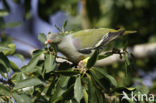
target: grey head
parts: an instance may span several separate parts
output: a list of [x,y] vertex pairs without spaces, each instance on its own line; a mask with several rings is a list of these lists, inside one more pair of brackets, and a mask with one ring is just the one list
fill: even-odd
[[58,44],[62,41],[62,36],[58,35],[60,34],[52,33],[48,33],[47,39],[45,43],[46,44],[51,44],[49,43]]

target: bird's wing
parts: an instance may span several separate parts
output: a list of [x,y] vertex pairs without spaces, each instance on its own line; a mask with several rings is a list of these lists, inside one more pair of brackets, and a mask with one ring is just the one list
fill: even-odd
[[[119,34],[123,34],[121,33],[123,32],[119,31],[113,29],[102,28],[98,29],[89,29],[80,31],[72,34],[72,37],[75,43],[75,41],[80,41],[76,43],[73,44],[77,47],[77,50],[82,53],[87,54],[91,53],[91,49],[92,50],[96,48],[102,47],[107,44],[112,40],[116,38]],[[79,46],[76,45],[79,44]]]
[[81,48],[81,40],[78,38],[74,38],[76,39],[72,39],[73,44],[74,46],[77,50],[79,52],[83,54],[90,54],[92,49],[92,47],[88,48]]
[[92,52],[93,48],[84,48],[82,49],[78,49],[78,53],[79,52],[83,54],[90,54]]
[[79,39],[81,44],[80,43],[80,48],[79,49],[85,48],[89,48],[94,46],[98,43],[96,42],[99,42],[103,36],[109,32],[115,32],[116,30],[104,28],[99,28],[101,29],[88,29],[79,31],[71,34],[73,39]]
[[94,48],[98,48],[103,49],[103,47],[104,47],[113,40],[120,36],[121,35],[126,31],[124,30],[120,30],[122,31],[114,32],[109,32],[101,38],[101,40],[96,44]]

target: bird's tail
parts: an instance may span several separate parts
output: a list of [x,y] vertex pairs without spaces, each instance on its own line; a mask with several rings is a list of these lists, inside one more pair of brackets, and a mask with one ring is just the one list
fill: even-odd
[[118,31],[123,31],[124,29],[124,33],[121,35],[133,34],[137,33],[137,31],[131,30],[126,30],[123,28],[119,28]]
[[123,34],[123,35],[132,34],[136,33],[138,31],[125,31]]

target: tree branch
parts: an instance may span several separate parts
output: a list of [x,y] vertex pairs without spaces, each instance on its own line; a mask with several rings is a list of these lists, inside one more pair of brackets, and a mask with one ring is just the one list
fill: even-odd
[[[133,47],[131,47],[127,48],[127,50],[128,52],[133,54],[135,58],[140,59],[148,57],[151,57],[156,55],[156,43],[152,43],[150,44],[144,44],[136,45]],[[113,54],[113,55],[101,60],[98,60],[96,64],[94,65],[97,66],[102,67],[108,65],[110,65],[116,62],[120,62],[124,61],[124,59],[120,59],[120,55],[118,54]]]

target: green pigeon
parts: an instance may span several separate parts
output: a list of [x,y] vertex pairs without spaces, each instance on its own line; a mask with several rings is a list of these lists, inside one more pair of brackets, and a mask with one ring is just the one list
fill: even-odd
[[62,53],[64,55],[70,60],[75,63],[77,63],[92,54],[95,49],[99,49],[100,51],[109,43],[113,40],[122,35],[128,34],[131,33],[135,33],[135,31],[126,31],[122,29],[117,30],[113,29],[105,28],[100,28],[98,29],[89,29],[83,30],[69,34],[64,36],[57,34],[53,33],[49,33],[46,40],[45,44],[49,44],[52,43],[56,45],[58,51]]

